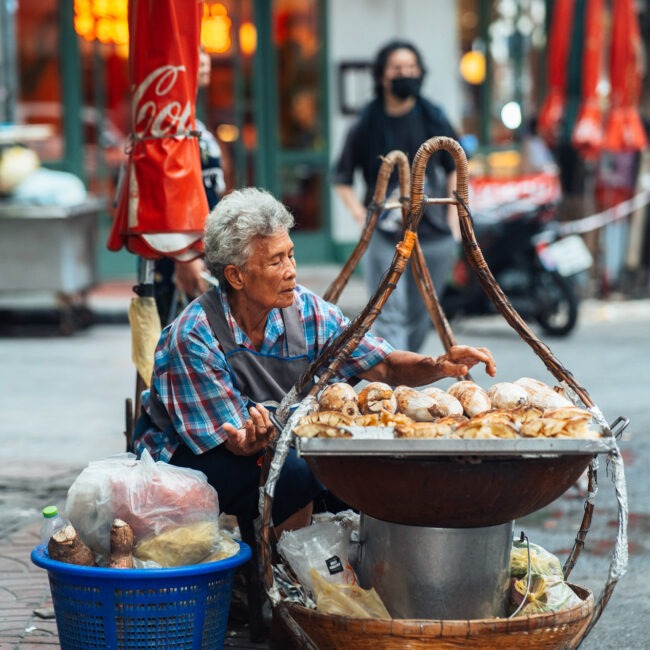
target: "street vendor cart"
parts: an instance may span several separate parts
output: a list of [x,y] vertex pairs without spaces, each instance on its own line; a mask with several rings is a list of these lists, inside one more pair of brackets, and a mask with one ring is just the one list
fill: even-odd
[[[362,239],[325,297],[336,301],[366,247],[381,209],[402,207],[405,231],[389,269],[366,307],[322,354],[287,395],[274,416],[282,432],[266,462],[267,476],[262,494],[262,552],[265,586],[276,620],[282,623],[293,647],[354,650],[369,648],[576,648],[594,627],[627,563],[627,510],[623,466],[616,439],[627,423],[622,417],[610,427],[589,395],[515,311],[492,276],[475,238],[468,203],[467,162],[459,144],[448,138],[432,138],[419,147],[410,180],[405,155],[393,151],[384,159]],[[454,336],[441,309],[420,252],[416,232],[423,205],[436,200],[457,205],[465,251],[481,285],[506,320],[544,363],[565,396],[585,413],[597,430],[596,435],[571,437],[494,436],[489,429],[475,439],[451,436],[409,438],[396,435],[397,425],[323,425],[323,436],[293,437],[304,418],[318,410],[317,394],[335,377],[338,366],[368,330],[410,260],[434,325],[446,349],[455,344]],[[292,442],[324,486],[360,513],[359,553],[356,567],[362,587],[376,589],[392,618],[366,618],[325,613],[305,605],[286,584],[291,573],[272,561],[270,517],[276,479]],[[521,616],[506,611],[508,574],[515,519],[536,511],[560,497],[588,469],[589,489],[583,520],[561,573],[567,580],[583,546],[591,522],[598,457],[606,456],[614,481],[618,503],[618,527],[609,575],[597,599],[588,589],[567,583],[576,597],[568,608]],[[429,199],[423,195],[424,170],[429,157],[442,148],[455,158],[458,177],[456,193],[450,199]],[[387,205],[385,194],[387,179],[397,164],[402,197],[396,205]],[[319,379],[304,398],[303,393],[314,376]],[[523,598],[531,597],[530,577]],[[528,576],[531,552],[528,544]]]

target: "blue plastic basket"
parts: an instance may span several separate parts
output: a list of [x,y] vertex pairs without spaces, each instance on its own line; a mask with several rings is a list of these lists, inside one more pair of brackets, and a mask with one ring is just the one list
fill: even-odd
[[251,548],[239,541],[240,549],[235,556],[216,562],[174,568],[154,569],[114,569],[73,565],[50,559],[43,544],[38,546],[30,553],[33,564],[47,570],[49,579],[61,650],[127,650],[152,649],[221,650],[225,637],[235,568],[251,559]]

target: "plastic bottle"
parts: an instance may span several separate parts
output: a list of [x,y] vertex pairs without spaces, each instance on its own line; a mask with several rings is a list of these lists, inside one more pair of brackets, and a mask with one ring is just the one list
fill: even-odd
[[66,526],[68,522],[64,517],[60,515],[57,507],[52,505],[44,507],[42,511],[43,517],[40,531],[41,543],[46,547],[52,535]]

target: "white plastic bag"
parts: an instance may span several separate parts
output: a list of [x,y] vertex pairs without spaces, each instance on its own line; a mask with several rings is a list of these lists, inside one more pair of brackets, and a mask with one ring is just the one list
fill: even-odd
[[146,450],[139,461],[133,454],[120,454],[101,461],[91,462],[75,480],[69,489],[66,502],[66,514],[84,541],[100,556],[108,556],[110,525],[116,517],[127,522],[133,530],[136,542],[172,529],[202,522],[214,522],[214,530],[218,531],[219,504],[216,490],[209,485],[203,472],[154,461]]
[[278,542],[277,549],[289,565],[302,585],[313,594],[314,588],[310,575],[310,570],[315,569],[324,579],[333,584],[357,584],[357,577],[349,562],[348,551],[350,530],[336,520],[314,524],[304,528],[293,531],[284,531]]

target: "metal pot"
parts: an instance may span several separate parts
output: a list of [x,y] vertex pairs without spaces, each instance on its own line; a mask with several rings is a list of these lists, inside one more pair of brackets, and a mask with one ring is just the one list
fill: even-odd
[[360,521],[360,545],[357,571],[361,586],[365,588],[374,587],[393,618],[448,619],[469,619],[499,617],[505,616],[508,600],[509,568],[514,522],[480,528],[437,528],[396,524],[384,521],[362,514]]

